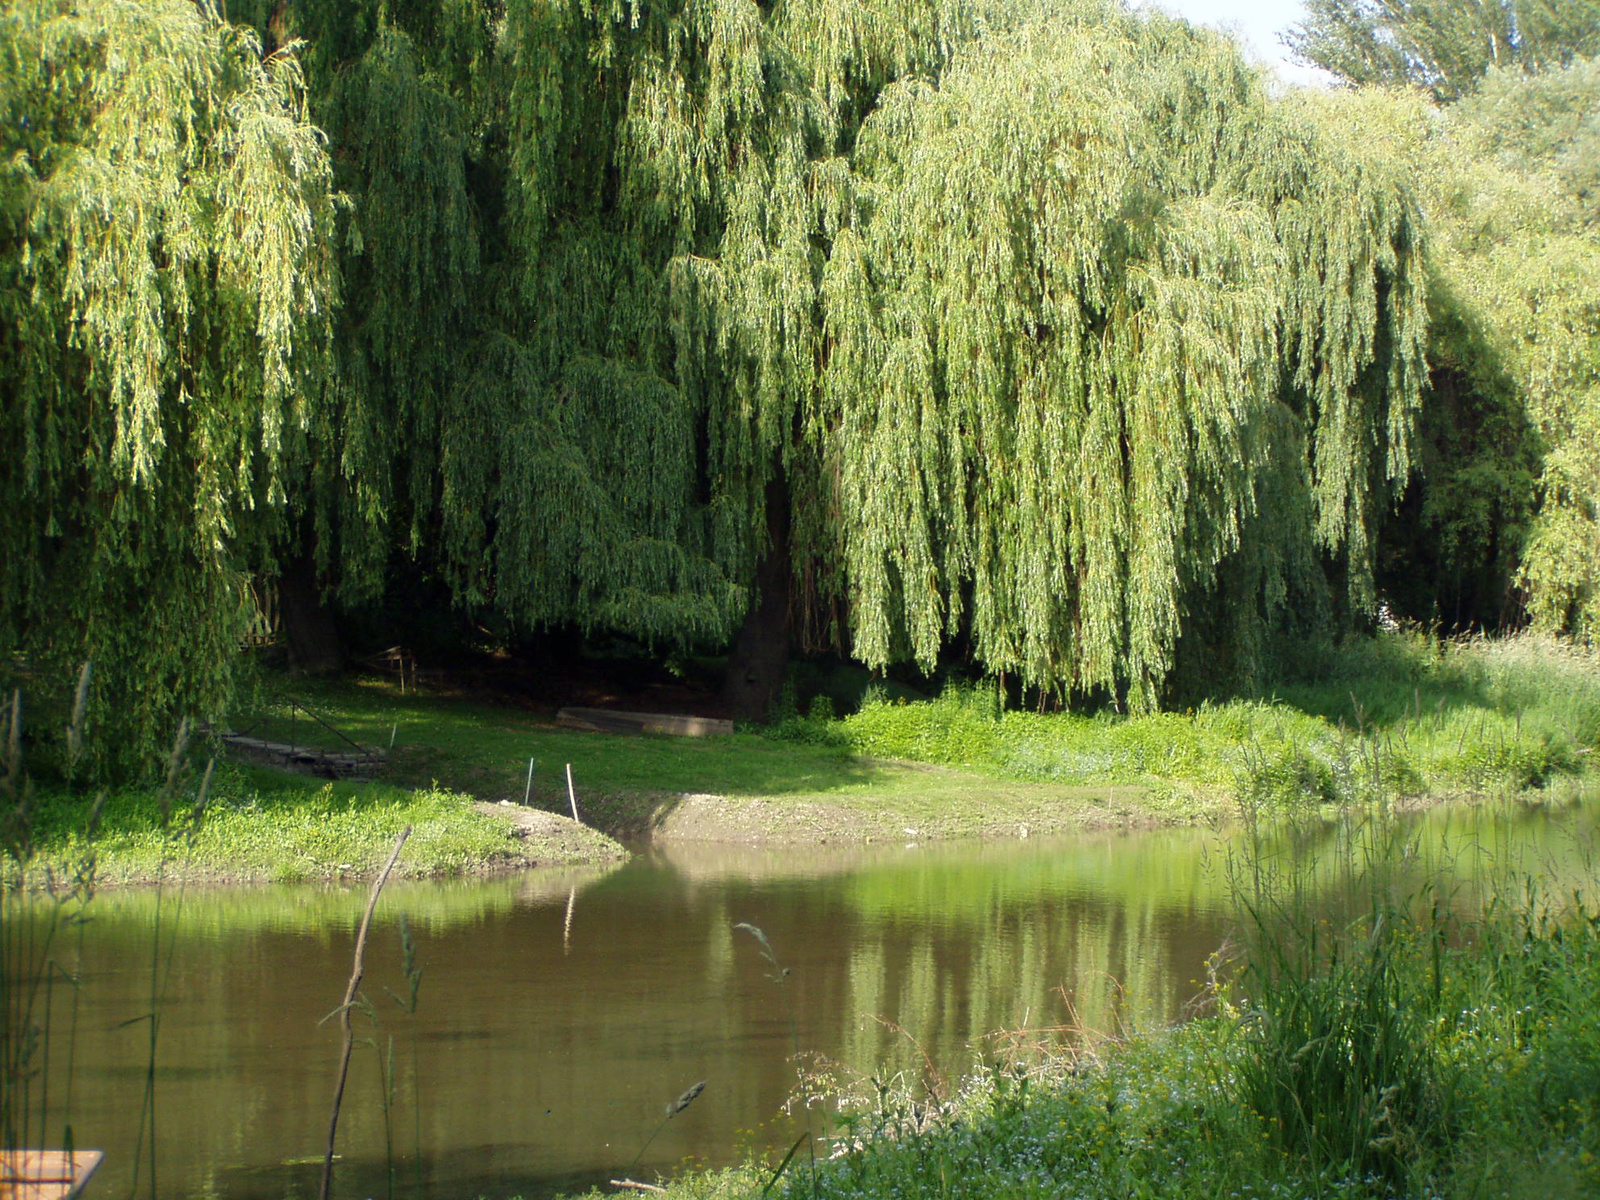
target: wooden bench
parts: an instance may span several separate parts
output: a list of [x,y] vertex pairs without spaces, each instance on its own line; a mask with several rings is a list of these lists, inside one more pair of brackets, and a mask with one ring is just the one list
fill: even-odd
[[650,733],[692,737],[723,736],[733,734],[733,723],[727,720],[668,714],[626,712],[584,707],[566,707],[558,711],[556,723],[564,727],[594,732],[619,733]]
[[0,1151],[0,1200],[72,1200],[80,1194],[103,1159],[103,1152],[96,1150],[57,1151],[41,1150]]

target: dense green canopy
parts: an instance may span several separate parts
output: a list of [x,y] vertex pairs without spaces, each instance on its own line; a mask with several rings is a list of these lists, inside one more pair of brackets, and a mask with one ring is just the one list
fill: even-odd
[[1437,99],[1448,102],[1472,91],[1492,69],[1534,73],[1571,64],[1575,57],[1600,54],[1600,4],[1595,0],[1306,0],[1306,19],[1289,31],[1286,41],[1299,57],[1350,84],[1392,86],[1415,85],[1427,88]]
[[134,743],[169,736],[172,711],[212,709],[226,699],[230,664],[251,605],[246,567],[272,532],[300,460],[309,403],[304,381],[319,370],[336,279],[329,241],[334,205],[324,139],[307,118],[297,64],[286,55],[263,59],[255,36],[186,1],[18,0],[0,15],[0,367],[6,395],[0,410],[0,647],[19,653],[38,676],[70,683],[73,663],[92,657],[99,667],[98,712],[116,712]]
[[[17,386],[0,419],[12,458],[0,483],[0,636],[36,674],[88,656],[124,685],[136,741],[155,738],[177,710],[216,712],[255,578],[301,565],[347,606],[382,596],[397,560],[415,561],[465,607],[496,610],[520,630],[575,624],[670,643],[726,646],[743,621],[881,665],[960,652],[1041,692],[1159,705],[1185,663],[1203,662],[1211,685],[1256,679],[1274,630],[1326,635],[1372,609],[1377,537],[1420,461],[1415,433],[1444,342],[1426,331],[1450,316],[1509,367],[1508,395],[1533,395],[1554,453],[1525,577],[1552,625],[1585,620],[1566,549],[1591,521],[1578,359],[1542,368],[1442,294],[1480,295],[1477,269],[1442,268],[1424,233],[1418,166],[1446,136],[1486,164],[1527,141],[1482,114],[1442,132],[1420,101],[1271,95],[1225,39],[1105,0],[895,0],[891,3],[534,0],[236,4],[232,24],[190,2],[29,1],[0,17],[5,106],[0,365]],[[1593,174],[1583,136],[1556,136],[1502,198]],[[1592,252],[1592,228],[1559,217],[1570,261],[1546,256],[1552,298]],[[1551,91],[1552,129],[1590,119]],[[1468,262],[1467,223],[1444,234],[1450,262]],[[1580,217],[1594,193],[1566,183]]]

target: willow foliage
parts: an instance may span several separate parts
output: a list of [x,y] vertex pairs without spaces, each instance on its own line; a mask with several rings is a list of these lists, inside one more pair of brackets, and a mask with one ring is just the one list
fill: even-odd
[[887,92],[859,139],[860,192],[852,223],[838,235],[823,284],[829,357],[824,382],[829,470],[836,475],[857,654],[875,664],[907,654],[930,666],[942,641],[967,626],[981,661],[1042,688],[1107,689],[1143,709],[1156,704],[1196,609],[1227,611],[1226,651],[1245,673],[1256,664],[1262,634],[1288,603],[1324,604],[1318,553],[1343,559],[1354,603],[1370,602],[1370,531],[1389,482],[1406,478],[1425,324],[1416,213],[1399,169],[1320,136],[1312,115],[1269,101],[1230,45],[1178,23],[1084,9],[983,43],[957,56],[937,89],[914,80]]
[[212,712],[226,695],[233,649],[248,609],[243,574],[269,534],[311,415],[304,381],[318,371],[334,282],[328,246],[334,203],[324,139],[307,121],[299,70],[289,54],[263,60],[255,38],[186,0],[151,2],[20,0],[0,15],[0,373],[8,386],[0,421],[6,463],[0,477],[0,644],[22,651],[40,676],[70,678],[66,663],[95,660],[99,713],[125,723],[123,746],[141,750],[171,735],[164,723],[175,708]]
[[474,293],[480,274],[478,217],[466,177],[467,130],[459,102],[426,68],[408,35],[385,25],[359,59],[321,81],[314,114],[336,149],[338,187],[352,198],[341,241],[343,305],[334,343],[335,364],[314,431],[315,450],[305,500],[315,532],[315,560],[336,579],[347,602],[369,597],[379,589],[392,552],[418,553],[433,528],[442,430],[451,421],[465,374],[463,348],[473,337]]
[[[849,192],[848,150],[883,85],[906,74],[936,74],[952,46],[981,32],[988,13],[968,0],[914,0],[878,5],[693,0],[663,4],[516,3],[508,5],[501,48],[509,178],[506,234],[518,277],[519,314],[489,358],[508,365],[474,373],[471,417],[448,437],[444,476],[448,554],[461,564],[458,579],[524,621],[612,625],[657,637],[723,639],[742,615],[746,585],[766,547],[765,499],[772,479],[816,495],[815,460],[798,426],[814,391],[821,351],[817,293],[833,217]],[[522,430],[485,459],[483,437],[496,428]],[[817,539],[815,509],[802,505],[799,528],[808,550]]]
[[1438,270],[1462,320],[1480,335],[1494,365],[1506,375],[1544,450],[1537,505],[1523,550],[1521,578],[1531,616],[1540,627],[1593,639],[1600,631],[1600,244],[1600,64],[1591,58],[1532,78],[1511,72],[1492,72],[1477,95],[1452,107],[1437,139],[1418,160],[1431,164],[1425,178],[1438,237]]
[[[845,643],[867,663],[932,662],[951,643],[1045,691],[1106,691],[1144,709],[1159,702],[1186,647],[1242,677],[1258,668],[1267,631],[1369,605],[1375,518],[1410,469],[1424,322],[1416,213],[1403,166],[1330,129],[1316,105],[1272,101],[1226,41],[1104,1],[542,0],[239,4],[253,34],[188,3],[28,2],[5,14],[4,365],[24,398],[5,411],[7,444],[23,447],[6,477],[0,638],[39,659],[92,656],[148,691],[147,714],[221,699],[246,569],[307,553],[348,603],[376,594],[396,553],[418,557],[467,605],[493,605],[523,628],[572,623],[666,640],[725,641],[747,609],[762,560],[788,563],[801,632]],[[151,596],[157,639],[127,619],[133,589]],[[304,35],[308,85],[283,44]]]
[[[1158,701],[1193,606],[1225,607],[1238,670],[1253,669],[1263,633],[1289,600],[1326,605],[1319,555],[1342,561],[1352,602],[1370,602],[1370,533],[1391,481],[1406,477],[1424,325],[1414,210],[1400,171],[1321,137],[1312,118],[1273,104],[1226,42],[1098,3],[1040,7],[763,5],[720,1],[646,6],[512,5],[507,17],[512,218],[531,326],[519,343],[525,390],[488,405],[484,428],[532,409],[542,439],[509,439],[502,450],[542,463],[525,474],[462,457],[460,512],[496,514],[497,596],[527,598],[526,617],[589,613],[622,572],[643,624],[646,596],[703,597],[694,632],[726,630],[765,543],[768,484],[786,488],[799,620],[813,631],[842,616],[854,654],[875,665],[910,657],[929,667],[949,640],[968,637],[982,662],[1044,688],[1110,689],[1144,708]],[[553,555],[554,529],[525,538],[554,498],[567,514],[598,510],[584,491],[610,440],[637,436],[694,444],[695,471],[616,477],[610,494],[647,518],[600,523]],[[659,529],[619,547],[605,529]],[[675,405],[689,423],[676,435],[661,416]]]

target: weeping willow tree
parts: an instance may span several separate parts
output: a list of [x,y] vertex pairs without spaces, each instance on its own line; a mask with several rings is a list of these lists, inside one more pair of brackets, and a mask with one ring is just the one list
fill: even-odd
[[255,38],[188,1],[20,0],[0,17],[0,372],[8,391],[0,413],[0,644],[43,688],[74,675],[71,665],[90,659],[98,669],[94,714],[109,733],[94,744],[130,759],[171,737],[175,712],[214,713],[227,698],[234,648],[251,609],[246,576],[271,538],[312,417],[307,382],[322,370],[328,307],[336,289],[328,243],[335,204],[323,139],[307,120],[298,67],[288,53],[264,59]]
[[[834,228],[850,197],[850,149],[881,88],[904,76],[936,78],[952,50],[1003,18],[1003,12],[964,0],[915,0],[879,5],[695,0],[662,4],[511,3],[500,45],[507,163],[506,240],[515,275],[515,314],[477,361],[460,422],[446,431],[443,450],[443,546],[459,595],[491,600],[520,622],[601,625],[660,639],[724,640],[752,609],[781,646],[787,637],[790,540],[801,563],[828,562],[832,541],[814,436],[808,431],[824,358],[819,287]],[[770,660],[750,697],[733,702],[759,714],[775,680]]]
[[729,702],[760,715],[778,685],[789,639],[836,645],[877,666],[908,658],[928,668],[950,643],[1042,690],[1109,690],[1142,708],[1158,702],[1185,635],[1251,676],[1268,630],[1291,610],[1310,628],[1371,602],[1371,533],[1392,482],[1406,476],[1422,321],[1412,208],[1398,172],[1321,136],[1312,118],[1271,102],[1226,42],[1110,5],[907,0],[879,5],[692,0],[647,5],[511,2],[501,16],[464,0],[331,8],[285,0],[255,16],[270,37],[306,36],[315,104],[352,203],[341,261],[348,291],[306,501],[313,552],[348,600],[370,593],[397,547],[433,563],[460,604],[492,606],[523,628],[570,624],[666,641],[735,642]]
[[[957,56],[937,88],[912,80],[884,94],[855,152],[859,188],[824,275],[827,363],[814,427],[840,515],[839,552],[858,654],[871,664],[908,656],[931,666],[943,641],[967,631],[979,660],[1043,690],[1103,690],[1141,709],[1158,704],[1185,635],[1207,638],[1227,669],[1247,677],[1258,667],[1264,633],[1291,612],[1316,627],[1334,602],[1358,609],[1371,604],[1371,532],[1391,486],[1407,477],[1425,322],[1416,212],[1399,167],[1322,136],[1312,113],[1271,102],[1229,44],[1176,22],[1082,9],[979,44]],[[1338,594],[1324,587],[1323,559],[1337,563]]]
[[1265,632],[1291,607],[1307,621],[1371,604],[1371,532],[1393,484],[1407,476],[1424,322],[1415,214],[1402,170],[1321,135],[1312,117],[1273,103],[1226,42],[1110,5],[764,5],[724,1],[644,6],[510,5],[505,29],[508,242],[517,268],[521,317],[481,361],[468,392],[472,418],[444,432],[444,543],[459,582],[527,622],[566,620],[717,639],[744,617],[735,657],[779,643],[732,702],[760,711],[789,635],[837,639],[872,666],[910,658],[928,668],[950,641],[969,642],[981,663],[1049,691],[1105,689],[1143,708],[1156,703],[1198,613],[1241,675],[1256,669]]
[[[733,705],[759,715],[775,689],[791,637],[831,643],[874,665],[933,662],[951,644],[1045,692],[1107,692],[1139,708],[1156,704],[1189,650],[1249,677],[1269,631],[1292,620],[1318,630],[1369,604],[1375,516],[1408,470],[1423,321],[1415,211],[1399,167],[1323,130],[1312,110],[1272,102],[1224,41],[1098,0],[1041,5],[985,0],[581,2],[577,0],[241,5],[254,34],[176,0],[169,5],[22,5],[4,26],[8,89],[6,366],[33,398],[5,415],[27,468],[7,474],[5,638],[35,661],[122,653],[153,714],[222,697],[247,571],[299,559],[348,604],[376,594],[397,555],[424,562],[464,605],[494,607],[522,629],[567,625],[734,648]],[[128,620],[126,596],[145,591],[157,608],[158,640]],[[304,36],[307,87],[281,46]]]
[[482,270],[483,247],[492,231],[478,215],[488,189],[473,186],[471,172],[486,162],[480,97],[492,59],[491,11],[472,1],[324,4],[282,0],[243,0],[230,5],[230,17],[252,28],[267,49],[292,43],[306,73],[309,116],[328,139],[336,189],[345,197],[333,241],[343,297],[331,334],[332,358],[313,405],[308,456],[293,489],[296,503],[267,586],[275,588],[291,666],[315,671],[339,666],[341,646],[328,621],[326,604],[358,605],[381,593],[395,558],[423,558],[436,535],[439,500],[439,447],[465,381],[480,330],[492,324],[494,286]]

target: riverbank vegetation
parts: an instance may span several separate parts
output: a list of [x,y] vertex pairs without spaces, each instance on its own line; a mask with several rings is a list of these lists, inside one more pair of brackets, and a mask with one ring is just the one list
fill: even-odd
[[309,781],[276,773],[218,767],[202,812],[182,811],[166,820],[157,793],[136,787],[108,791],[92,830],[83,820],[83,801],[71,791],[44,788],[34,793],[29,819],[34,843],[26,865],[18,867],[32,886],[42,886],[47,875],[68,879],[75,863],[93,856],[96,886],[190,882],[235,883],[334,881],[368,876],[378,869],[401,827],[413,827],[397,875],[415,877],[461,875],[545,865],[566,866],[615,860],[625,852],[604,834],[569,823],[522,830],[505,818],[475,809],[470,798],[435,787],[408,789],[382,785]]
[[[306,746],[348,748],[347,738],[385,752],[373,783],[324,783],[244,760],[218,765],[205,818],[191,838],[163,833],[158,788],[111,788],[98,818],[97,851],[103,881],[147,880],[176,844],[192,877],[241,880],[339,877],[369,871],[402,823],[416,828],[403,866],[408,873],[443,874],[520,865],[597,862],[620,851],[597,831],[745,842],[919,840],[966,836],[1012,837],[1088,828],[1244,820],[1339,808],[1424,806],[1452,799],[1512,798],[1561,803],[1593,786],[1593,750],[1600,741],[1600,669],[1590,652],[1540,637],[1446,640],[1398,630],[1313,655],[1269,695],[1221,701],[1183,712],[1137,715],[1020,712],[1003,707],[992,687],[951,681],[936,699],[887,699],[869,689],[855,712],[834,715],[826,692],[793,700],[808,712],[719,738],[621,737],[559,728],[548,711],[401,689],[394,681],[372,677],[343,682],[263,675],[250,718],[253,733]],[[62,870],[82,845],[83,803],[67,790],[45,787],[32,806],[35,853]],[[563,819],[576,799],[582,826]]]
[[[4,855],[0,863],[0,890],[83,888],[91,892],[106,885],[205,882],[294,882],[370,875],[402,827],[412,830],[400,876],[429,877],[542,865],[566,866],[608,862],[625,856],[620,846],[603,834],[573,822],[516,820],[435,785],[413,788],[363,782],[320,782],[300,775],[234,763],[214,754],[202,767],[191,763],[192,749],[182,741],[173,748],[160,785],[103,787],[89,793],[70,776],[32,779],[22,749],[22,696],[17,692],[0,713],[0,727],[8,731],[0,779],[5,809],[0,821]],[[90,672],[84,671],[79,695],[88,696]],[[81,731],[86,703],[80,703],[74,723]]]
[[1310,656],[1262,697],[1206,703],[1190,710],[1143,716],[1040,714],[1005,709],[991,689],[953,685],[929,705],[872,703],[837,721],[820,712],[780,723],[773,736],[847,746],[855,753],[946,763],[980,764],[1001,777],[1091,784],[1181,788],[1227,796],[1227,809],[1289,813],[1308,806],[1538,791],[1584,775],[1600,735],[1600,669],[1591,653],[1539,638],[1451,641],[1395,632]]
[[[1003,787],[1085,788],[1103,795],[1117,787],[1138,814],[1153,820],[1226,817],[1257,808],[1286,814],[1322,804],[1349,805],[1382,797],[1423,802],[1445,797],[1559,791],[1586,778],[1600,734],[1600,661],[1581,647],[1532,635],[1503,639],[1443,639],[1396,630],[1307,654],[1269,691],[1159,715],[1028,713],[1007,706],[991,683],[949,680],[935,699],[888,696],[868,683],[851,712],[839,713],[829,692],[789,690],[776,722],[721,738],[618,737],[557,729],[546,712],[420,695],[400,696],[391,682],[312,686],[282,680],[367,745],[398,738],[390,776],[397,781],[431,779],[489,798],[522,797],[529,757],[538,760],[531,795],[542,806],[558,811],[567,804],[563,766],[574,762],[584,804],[695,793],[803,801],[865,799],[894,808],[926,797],[928,807],[981,808]],[[260,728],[284,738],[291,715],[286,700],[265,697]],[[300,736],[336,742],[302,719]]]

